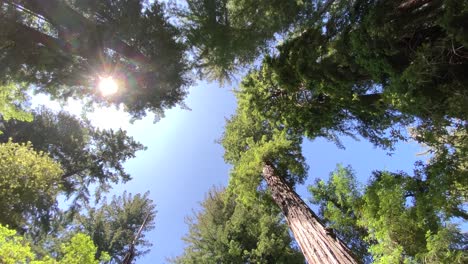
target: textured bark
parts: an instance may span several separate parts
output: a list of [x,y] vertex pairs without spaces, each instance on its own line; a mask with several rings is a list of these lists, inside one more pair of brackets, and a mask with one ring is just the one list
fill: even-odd
[[315,214],[298,195],[282,178],[275,174],[274,166],[267,164],[263,168],[263,176],[267,183],[276,204],[280,207],[286,218],[289,226],[305,257],[308,263],[312,264],[347,263],[359,263],[354,258],[347,246],[334,235],[333,232],[324,227]]

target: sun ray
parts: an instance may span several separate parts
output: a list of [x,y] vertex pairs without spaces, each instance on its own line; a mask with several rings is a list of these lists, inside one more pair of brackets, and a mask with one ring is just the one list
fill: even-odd
[[113,77],[109,76],[107,77],[100,77],[100,82],[99,80],[98,88],[103,96],[109,96],[116,93],[118,91],[118,87],[117,83],[114,79]]

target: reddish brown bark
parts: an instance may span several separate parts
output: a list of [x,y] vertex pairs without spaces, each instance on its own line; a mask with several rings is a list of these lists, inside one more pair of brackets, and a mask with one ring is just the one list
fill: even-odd
[[305,257],[308,263],[315,264],[327,264],[331,263],[340,264],[347,263],[345,264],[357,263],[347,246],[341,241],[331,232],[326,229],[315,214],[289,185],[280,177],[276,174],[273,166],[266,164],[263,168],[263,176],[267,183],[276,204],[280,207],[286,218],[289,226]]

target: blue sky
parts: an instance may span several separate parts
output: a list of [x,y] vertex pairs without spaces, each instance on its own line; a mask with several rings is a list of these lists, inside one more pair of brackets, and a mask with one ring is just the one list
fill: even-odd
[[[184,246],[182,238],[188,229],[184,219],[200,208],[199,204],[204,198],[207,191],[213,186],[227,186],[230,166],[223,162],[223,148],[215,141],[221,137],[226,120],[235,112],[236,102],[232,89],[228,87],[220,87],[215,83],[201,82],[190,88],[188,97],[185,101],[192,111],[176,108],[166,111],[166,116],[155,124],[151,115],[132,124],[128,122],[128,115],[115,109],[99,110],[88,115],[95,125],[104,128],[124,128],[133,137],[149,148],[145,151],[138,152],[136,157],[125,164],[125,168],[134,178],[125,184],[114,186],[109,195],[120,195],[125,191],[135,194],[150,191],[150,197],[157,205],[156,228],[146,236],[153,244],[151,252],[137,261],[142,264],[167,263],[167,258],[174,257],[182,253]],[[398,144],[395,153],[390,157],[386,151],[376,148],[364,140],[360,141],[345,137],[343,141],[346,149],[338,149],[334,144],[323,139],[317,139],[313,141],[304,141],[303,152],[310,167],[308,179],[304,185],[296,187],[298,192],[306,201],[310,196],[307,191],[307,185],[312,184],[317,177],[327,179],[330,172],[334,170],[337,164],[352,165],[358,178],[362,183],[366,183],[373,170],[406,171],[411,172],[415,161],[424,157],[415,156],[424,150],[414,142]],[[82,110],[79,102],[71,102],[66,109],[77,114]],[[57,103],[47,102],[48,107],[59,108]],[[46,98],[33,98],[37,102],[46,102]]]
[[[230,88],[220,88],[217,84],[201,82],[200,84],[190,88],[190,93],[186,100],[187,105],[193,110],[189,111],[178,108],[168,110],[165,117],[157,123],[153,123],[153,118],[149,116],[132,124],[128,124],[126,115],[115,111],[102,111],[94,114],[94,124],[106,127],[124,127],[130,134],[149,148],[145,151],[138,152],[136,158],[127,162],[125,166],[129,173],[133,176],[133,180],[125,184],[114,187],[110,194],[120,195],[124,190],[135,194],[150,191],[150,196],[157,206],[156,228],[146,236],[154,244],[150,253],[139,259],[138,263],[167,263],[167,258],[177,256],[183,251],[184,243],[181,239],[188,229],[183,219],[192,214],[193,210],[199,209],[199,202],[203,200],[206,192],[214,185],[224,186],[228,183],[229,167],[223,160],[223,148],[214,142],[221,137],[226,119],[234,113],[236,105],[234,96]],[[375,148],[364,140],[359,142],[349,138],[343,138],[347,150],[338,149],[334,144],[319,138],[313,142],[308,141],[304,142],[304,153],[310,166],[309,177],[305,185],[298,187],[298,193],[305,199],[310,198],[305,187],[313,183],[315,178],[327,178],[330,172],[335,168],[337,163],[349,164],[353,166],[361,182],[365,183],[373,170],[379,169],[411,171],[417,153],[423,150],[415,143],[400,143],[394,156],[388,156],[386,151]]]

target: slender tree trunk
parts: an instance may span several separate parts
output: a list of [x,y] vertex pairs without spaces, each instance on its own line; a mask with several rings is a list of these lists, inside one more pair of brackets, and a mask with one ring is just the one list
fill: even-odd
[[271,192],[274,200],[281,209],[287,220],[288,224],[308,263],[313,264],[327,264],[331,263],[342,264],[359,263],[354,258],[345,244],[341,241],[331,232],[325,228],[318,218],[298,195],[282,178],[275,174],[274,166],[267,164],[263,168],[263,176],[266,181]]

